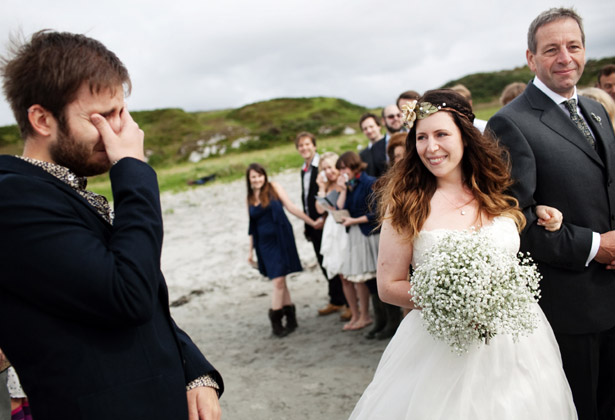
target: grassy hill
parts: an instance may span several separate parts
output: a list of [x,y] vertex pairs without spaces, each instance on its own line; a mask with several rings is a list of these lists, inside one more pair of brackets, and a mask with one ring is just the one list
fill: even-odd
[[[477,73],[465,76],[461,78],[447,82],[441,87],[451,87],[457,84],[464,84],[472,93],[473,104],[487,103],[497,101],[504,87],[510,83],[515,82],[521,82],[526,83],[533,78],[533,74],[527,65],[504,71],[486,73]],[[598,71],[607,64],[615,64],[615,57],[608,57],[597,60],[587,60],[583,74],[578,84],[579,87],[585,87],[592,86],[596,83]]]
[[[214,173],[218,174],[218,179],[229,180],[241,177],[248,163],[258,161],[274,172],[287,168],[300,166],[301,160],[294,148],[293,139],[299,131],[309,131],[317,135],[319,151],[332,150],[337,152],[354,149],[366,142],[362,134],[352,132],[358,130],[357,122],[361,114],[367,111],[374,111],[338,98],[314,97],[310,98],[281,98],[250,104],[240,108],[202,112],[186,112],[180,109],[162,109],[150,111],[131,111],[132,116],[146,133],[146,153],[149,163],[158,170],[162,190],[186,188],[186,180]],[[499,109],[498,99],[501,91],[508,84],[515,81],[528,82],[532,77],[529,67],[525,66],[509,70],[489,73],[476,73],[445,83],[444,88],[459,83],[466,85],[472,92],[476,117],[486,120]],[[0,127],[0,154],[19,154],[24,146],[16,125]],[[615,63],[615,56],[598,60],[588,60],[579,87],[592,86],[595,82],[598,70],[607,63]],[[95,190],[109,196],[110,188],[106,177],[96,177],[89,182]]]

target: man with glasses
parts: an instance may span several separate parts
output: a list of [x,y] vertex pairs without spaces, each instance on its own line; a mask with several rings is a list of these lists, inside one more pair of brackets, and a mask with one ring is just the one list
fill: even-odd
[[404,129],[403,123],[402,114],[400,110],[397,105],[393,104],[387,106],[383,108],[382,115],[383,122],[386,128],[387,132],[385,136],[385,140],[386,146],[388,146],[388,142],[391,136],[396,133],[402,131],[403,127]]

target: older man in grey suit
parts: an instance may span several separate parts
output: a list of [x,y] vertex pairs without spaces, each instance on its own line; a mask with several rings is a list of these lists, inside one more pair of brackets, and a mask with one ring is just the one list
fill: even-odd
[[[561,351],[563,363],[580,419],[615,419],[615,272],[611,271],[615,266],[615,136],[604,107],[595,102],[577,95],[576,85],[584,69],[585,57],[585,39],[581,18],[572,9],[550,9],[537,17],[529,27],[527,59],[529,66],[536,76],[523,93],[489,120],[488,126],[509,150],[512,164],[512,174],[516,181],[511,191],[517,197],[527,219],[527,225],[521,236],[521,247],[532,254],[543,274],[541,307],[552,325]],[[564,214],[564,223],[558,232],[549,232],[536,225],[535,204],[546,204],[557,208]]]

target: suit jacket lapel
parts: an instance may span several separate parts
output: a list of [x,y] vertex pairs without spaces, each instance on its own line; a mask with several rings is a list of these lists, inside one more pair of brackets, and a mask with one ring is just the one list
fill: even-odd
[[542,111],[541,120],[544,124],[557,133],[567,141],[571,142],[585,153],[585,154],[602,167],[604,165],[598,154],[588,143],[583,134],[561,108],[531,83],[526,90],[527,97],[532,107],[536,110]]

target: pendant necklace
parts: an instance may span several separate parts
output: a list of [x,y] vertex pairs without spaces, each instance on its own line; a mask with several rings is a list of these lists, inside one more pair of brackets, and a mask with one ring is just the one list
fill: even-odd
[[463,216],[467,213],[466,212],[463,208],[467,205],[474,201],[474,197],[473,197],[468,201],[458,206],[455,205],[441,190],[437,190],[445,199],[455,210],[459,210],[461,215]]

